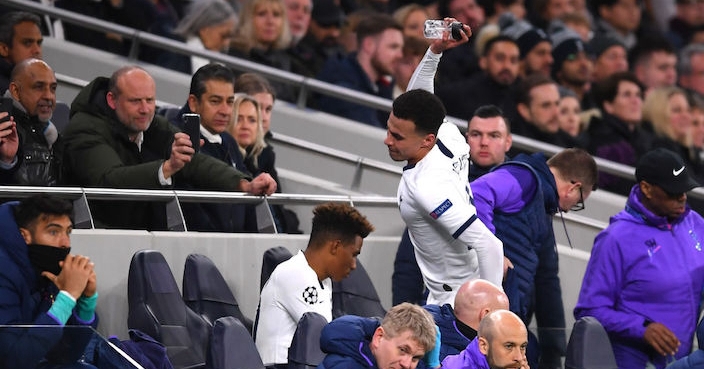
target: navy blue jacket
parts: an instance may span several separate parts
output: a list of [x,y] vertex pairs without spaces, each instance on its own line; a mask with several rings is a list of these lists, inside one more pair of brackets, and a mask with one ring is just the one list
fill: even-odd
[[474,337],[467,337],[462,334],[457,326],[456,317],[452,307],[449,303],[442,306],[429,304],[424,306],[424,309],[431,313],[437,326],[440,330],[441,334],[441,338],[440,361],[444,360],[445,357],[458,354],[465,349]]
[[317,369],[356,369],[379,368],[369,346],[374,333],[381,324],[379,320],[374,318],[367,318],[351,315],[346,315],[332,321],[323,328],[320,339],[320,347],[327,355]]
[[494,213],[494,224],[497,236],[504,244],[504,255],[514,263],[514,269],[509,271],[504,283],[504,289],[509,299],[511,310],[522,318],[527,326],[535,312],[538,325],[539,338],[542,354],[541,360],[556,361],[565,353],[565,322],[560,283],[558,273],[559,269],[555,238],[552,226],[552,218],[559,208],[559,199],[554,178],[547,165],[543,154],[526,155],[520,154],[515,159],[500,166],[517,165],[529,169],[537,180],[538,186],[534,196],[519,212],[508,214],[498,211]]
[[[388,99],[392,99],[392,84],[383,82],[371,81],[356,59],[356,52],[344,57],[330,58],[317,76],[319,80],[365,93]],[[317,107],[323,111],[377,127],[386,128],[389,113],[329,96],[319,95],[317,99]]]
[[[58,326],[62,325],[47,313],[51,306],[53,297],[59,292],[56,286],[48,282],[40,281],[29,260],[26,243],[20,233],[14,217],[14,209],[16,201],[0,205],[0,273],[0,325],[39,325]],[[54,344],[61,339],[61,330],[43,330],[40,335],[30,331],[23,332],[0,330],[0,368],[34,368]],[[80,324],[74,313],[66,324],[73,325]],[[91,324],[97,327],[97,318]]]

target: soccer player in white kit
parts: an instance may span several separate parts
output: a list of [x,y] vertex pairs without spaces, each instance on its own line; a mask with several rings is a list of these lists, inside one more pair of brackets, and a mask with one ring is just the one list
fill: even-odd
[[387,137],[384,141],[388,148],[390,157],[396,161],[407,161],[398,190],[398,202],[401,215],[408,228],[418,264],[429,292],[427,303],[440,305],[453,303],[458,288],[466,281],[473,278],[485,279],[500,287],[503,275],[503,245],[477,217],[468,180],[469,148],[464,137],[455,125],[445,121],[445,110],[439,99],[433,94],[433,78],[443,51],[468,41],[469,27],[465,26],[466,32],[459,41],[444,39],[433,43],[414,73],[407,91],[396,99],[388,121]]

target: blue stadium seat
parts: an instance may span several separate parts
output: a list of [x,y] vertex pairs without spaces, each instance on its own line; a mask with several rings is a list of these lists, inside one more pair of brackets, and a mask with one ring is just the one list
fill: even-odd
[[211,339],[211,348],[215,347],[219,349],[211,349],[208,354],[207,369],[264,369],[263,363],[250,333],[244,325],[236,318],[229,316],[217,319],[214,323]]
[[565,366],[566,369],[617,369],[616,362],[608,335],[603,327],[596,318],[587,316],[581,318],[575,322],[567,347]]
[[356,315],[366,317],[376,317],[383,318],[386,312],[381,303],[377,292],[370,278],[365,269],[358,259],[355,268],[348,277],[339,282],[333,282],[333,319],[345,315]]
[[320,338],[322,329],[328,322],[323,316],[315,312],[305,312],[299,321],[288,352],[288,369],[314,369],[321,363],[325,356],[320,347]]
[[289,250],[282,246],[277,246],[269,249],[264,252],[263,256],[260,280],[260,291],[268,280],[271,274],[278,264],[291,258],[293,255]]

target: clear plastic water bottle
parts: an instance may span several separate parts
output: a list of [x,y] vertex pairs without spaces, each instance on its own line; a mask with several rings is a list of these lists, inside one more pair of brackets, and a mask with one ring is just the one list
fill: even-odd
[[448,22],[444,20],[426,20],[424,24],[424,36],[429,39],[442,39],[443,35],[445,31],[451,32],[451,37],[456,40],[460,40],[462,38],[460,32],[463,32],[463,24],[459,22]]

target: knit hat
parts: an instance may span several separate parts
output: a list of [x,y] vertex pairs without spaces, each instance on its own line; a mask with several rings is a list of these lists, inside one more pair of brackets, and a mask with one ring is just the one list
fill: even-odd
[[605,51],[614,46],[620,46],[625,49],[626,49],[624,44],[618,40],[612,37],[605,35],[597,35],[591,40],[587,46],[587,49],[590,56],[596,59],[600,57]]
[[536,28],[526,21],[516,19],[512,13],[506,12],[500,16],[498,22],[501,29],[501,34],[508,36],[515,40],[520,49],[520,58],[523,59],[535,46],[544,41],[550,42],[550,40],[545,32],[541,29]]
[[638,182],[643,181],[659,186],[665,191],[670,194],[681,194],[701,185],[691,176],[691,171],[687,167],[681,157],[669,150],[662,148],[649,151],[641,157],[636,166],[636,178]]
[[575,31],[567,27],[561,21],[554,21],[550,26],[549,32],[553,47],[552,54],[554,61],[552,67],[552,71],[553,75],[562,68],[562,64],[567,60],[574,57],[581,52],[585,52],[585,46],[580,37]]

